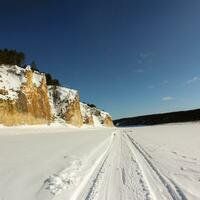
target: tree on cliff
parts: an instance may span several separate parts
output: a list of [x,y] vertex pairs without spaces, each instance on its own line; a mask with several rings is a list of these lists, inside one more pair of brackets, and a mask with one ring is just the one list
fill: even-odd
[[51,74],[47,73],[44,75],[46,75],[46,79],[47,85],[61,86],[60,85],[60,84],[59,80],[55,79],[52,78]]
[[5,49],[1,50],[0,48],[0,64],[12,65],[16,65],[21,66],[24,64],[25,58],[25,54],[22,52],[18,52],[15,50],[11,50]]
[[82,102],[92,108],[97,108],[96,105],[90,103]]
[[[17,65],[24,68],[28,65],[26,65],[24,64],[25,60],[25,54],[22,52],[17,52],[16,50],[0,49],[0,66],[1,64],[8,65]],[[61,86],[59,80],[55,79],[50,75],[52,74],[47,73],[46,76],[47,85]],[[35,71],[39,71],[38,69],[35,61],[32,61],[30,65],[32,70]]]
[[34,71],[38,71],[37,66],[35,61],[32,61],[30,65],[32,70]]

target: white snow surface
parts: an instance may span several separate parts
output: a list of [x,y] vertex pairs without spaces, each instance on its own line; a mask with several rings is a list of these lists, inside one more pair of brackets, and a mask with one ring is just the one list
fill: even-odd
[[6,90],[9,93],[5,95],[0,94],[0,98],[3,99],[16,99],[18,96],[16,92],[16,91],[20,90],[21,85],[25,80],[24,75],[23,77],[24,72],[25,71],[21,68],[17,66],[12,66],[0,65],[0,89]]
[[69,128],[46,126],[0,128],[0,199],[7,200],[48,200],[52,199],[57,200],[63,200],[67,199],[76,200],[133,200],[131,199],[142,200],[195,200],[200,199],[200,153],[199,149],[200,141],[200,124],[196,123],[183,124],[128,128]]
[[77,90],[67,88],[58,86],[54,87],[55,86],[48,86],[49,98],[49,100],[52,112],[55,117],[57,117],[61,114],[66,112],[66,109],[69,104],[79,98],[79,95]]
[[91,109],[87,104],[80,102],[80,108],[83,119],[87,118],[91,116]]
[[110,114],[104,111],[101,111],[101,115],[104,119],[105,118],[108,116],[110,116]]
[[45,74],[42,74],[36,71],[34,71],[33,76],[33,80],[32,80],[36,87],[39,87],[41,85],[42,79],[44,75]]
[[[16,65],[11,66],[5,65],[0,65],[0,89],[7,91],[7,94],[4,95],[0,94],[0,99],[9,99],[11,100],[16,99],[18,98],[18,94],[17,91],[19,91],[23,82],[24,84],[26,81],[26,77],[25,79],[24,72],[27,70],[31,70],[29,65],[28,67],[27,65],[26,69],[21,68]],[[38,72],[36,70],[33,74],[33,83],[38,87],[40,86],[42,78],[45,75]]]
[[101,127],[102,125],[101,121],[100,116],[92,115],[95,128],[96,127]]

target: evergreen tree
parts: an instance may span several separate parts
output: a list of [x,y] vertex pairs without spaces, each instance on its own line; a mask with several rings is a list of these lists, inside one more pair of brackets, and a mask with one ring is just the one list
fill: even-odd
[[0,48],[0,64],[11,65],[15,65],[22,66],[25,60],[25,54],[22,52],[18,52],[15,50],[11,50],[5,49],[1,50]]
[[46,76],[46,81],[47,85],[61,86],[60,85],[59,80],[55,79],[52,78],[51,74],[47,73],[45,74]]
[[37,66],[35,61],[32,61],[30,67],[31,65],[31,69],[34,71],[38,71]]

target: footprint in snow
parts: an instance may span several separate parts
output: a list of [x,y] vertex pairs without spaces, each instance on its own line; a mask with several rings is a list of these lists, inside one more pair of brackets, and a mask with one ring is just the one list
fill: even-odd
[[186,156],[182,155],[182,158],[188,158]]
[[183,167],[180,167],[180,168],[182,171],[185,170]]

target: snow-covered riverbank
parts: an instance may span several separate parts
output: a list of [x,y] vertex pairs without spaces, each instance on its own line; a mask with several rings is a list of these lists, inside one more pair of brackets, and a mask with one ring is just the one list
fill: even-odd
[[164,199],[200,199],[200,153],[199,149],[200,141],[200,124],[195,123],[193,124],[165,125],[161,126],[130,128],[95,128],[87,129],[48,127],[42,127],[0,128],[0,199],[7,200],[31,200],[35,199],[42,200],[83,199],[92,200],[115,199]]

